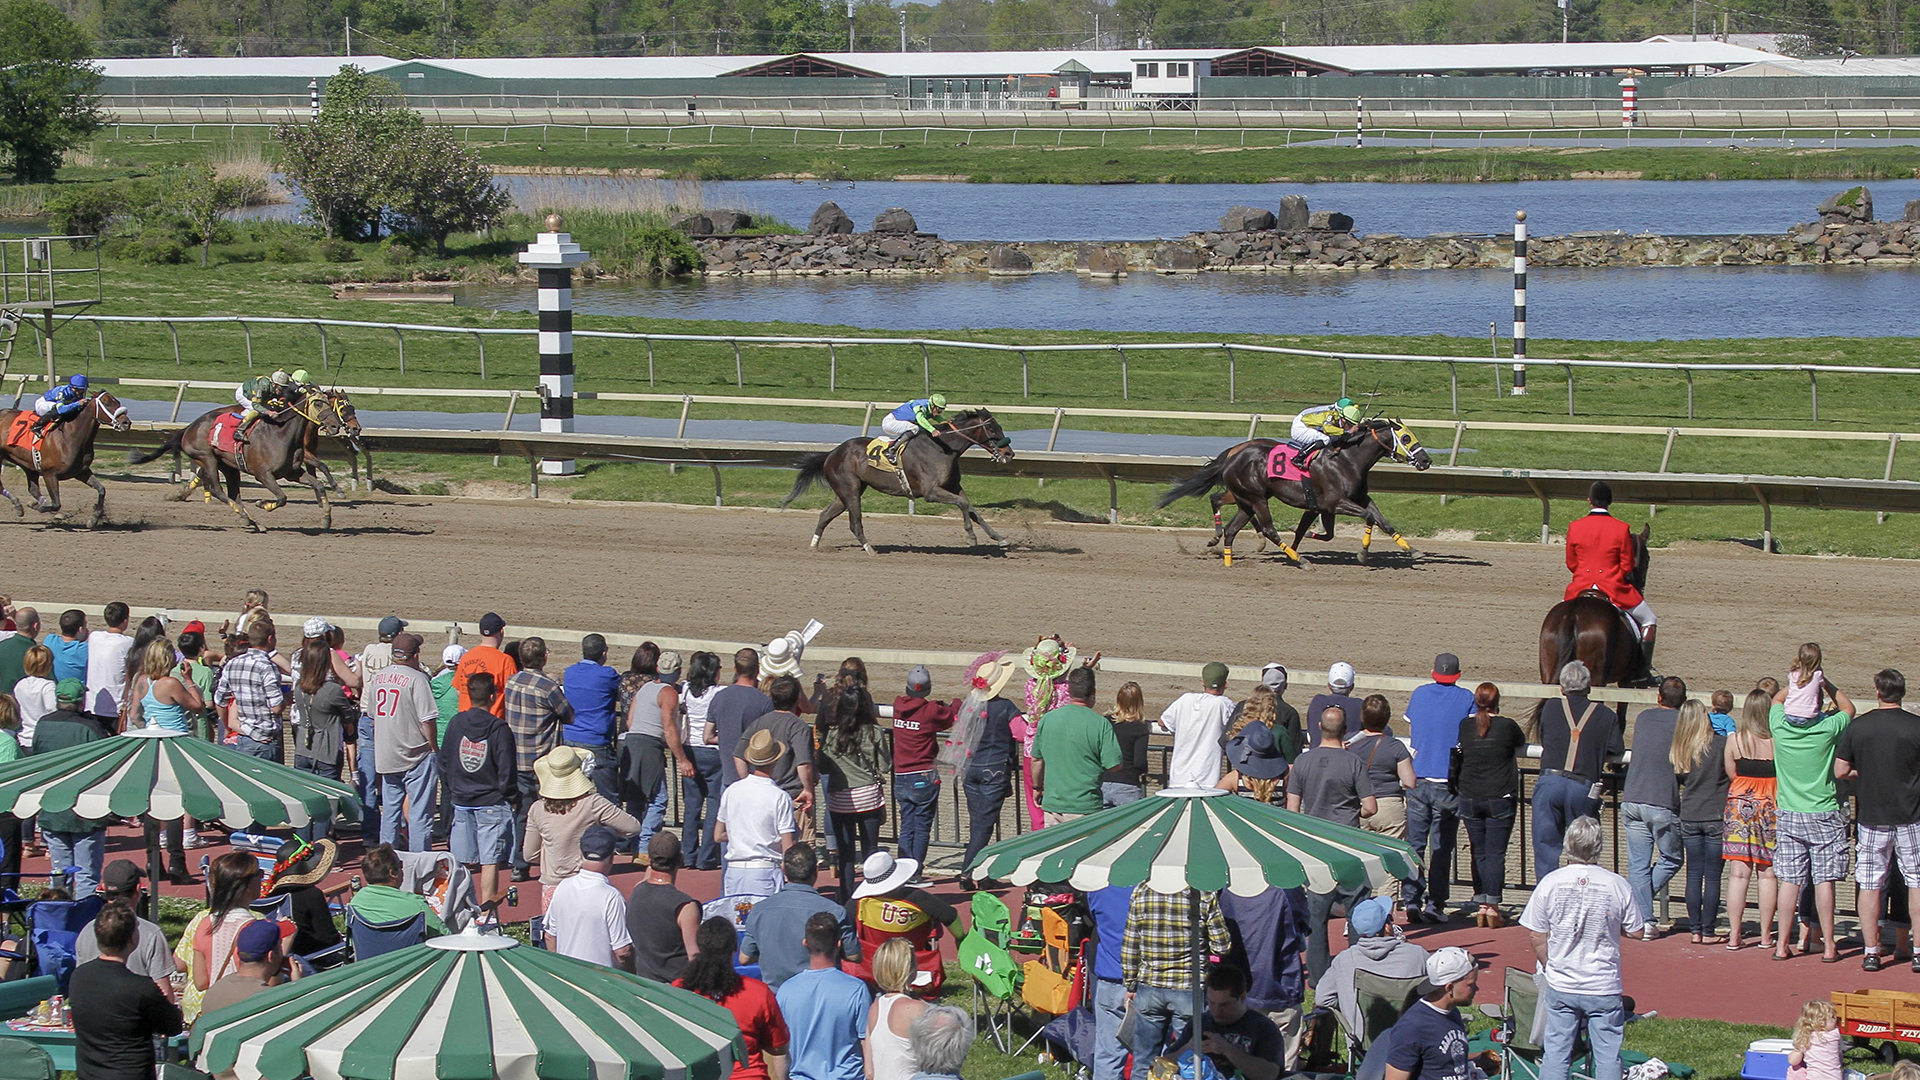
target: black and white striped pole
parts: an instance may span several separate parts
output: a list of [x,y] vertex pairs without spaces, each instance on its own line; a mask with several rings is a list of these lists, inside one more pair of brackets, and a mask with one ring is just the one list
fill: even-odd
[[1363,118],[1364,100],[1362,96],[1356,96],[1356,109],[1355,113],[1356,121],[1356,149],[1364,146],[1364,127]]
[[1526,211],[1516,211],[1513,238],[1514,304],[1513,329],[1513,397],[1526,395],[1527,299],[1527,238]]
[[314,122],[318,121],[320,113],[320,93],[317,79],[310,79],[309,85],[310,97],[310,119]]
[[[589,257],[562,229],[562,220],[557,213],[545,218],[545,230],[537,235],[535,242],[519,255],[519,261],[538,270],[538,336],[542,432],[565,433],[574,429],[574,363],[571,286],[572,268],[586,262]],[[577,465],[573,459],[543,459],[540,471],[547,475],[572,475]]]

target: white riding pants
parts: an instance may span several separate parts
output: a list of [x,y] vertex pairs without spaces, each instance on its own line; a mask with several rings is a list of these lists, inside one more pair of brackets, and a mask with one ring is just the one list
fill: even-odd
[[1644,639],[1646,631],[1654,627],[1658,622],[1654,612],[1644,599],[1634,608],[1625,611],[1640,636]]
[[46,416],[52,412],[57,408],[56,404],[43,398],[37,399],[33,406],[33,411],[36,416],[42,417]]
[[253,408],[253,401],[248,396],[244,388],[236,388],[234,396],[237,404],[245,408]]
[[1306,424],[1297,416],[1292,422],[1291,429],[1291,440],[1301,446],[1312,446],[1325,444],[1330,441],[1330,436],[1318,428]]
[[904,420],[888,415],[881,420],[881,433],[896,440],[919,429],[918,425],[910,420]]

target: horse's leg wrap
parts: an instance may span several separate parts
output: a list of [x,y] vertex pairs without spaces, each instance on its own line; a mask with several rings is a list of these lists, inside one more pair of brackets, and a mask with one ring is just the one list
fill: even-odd
[[821,538],[820,534],[814,533],[809,544],[810,549],[817,549],[819,545]]
[[1392,538],[1401,550],[1410,552],[1411,548],[1409,543],[1404,537],[1397,533],[1393,533]]
[[1233,559],[1232,550],[1230,546],[1223,549],[1223,565],[1226,567],[1231,567]]
[[1364,528],[1361,543],[1362,550],[1370,549],[1373,537],[1374,527],[1370,522]]

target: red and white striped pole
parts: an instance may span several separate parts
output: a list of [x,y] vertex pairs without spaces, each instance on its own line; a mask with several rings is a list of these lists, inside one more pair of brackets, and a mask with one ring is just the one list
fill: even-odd
[[1630,128],[1635,126],[1637,118],[1637,83],[1634,78],[1628,77],[1619,84],[1622,91],[1621,102],[1622,126]]

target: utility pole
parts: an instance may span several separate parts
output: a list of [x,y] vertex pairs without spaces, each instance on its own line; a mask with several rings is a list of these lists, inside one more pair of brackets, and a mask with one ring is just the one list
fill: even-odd
[[1102,48],[1102,43],[1100,25],[1100,13],[1097,9],[1092,12],[1094,27],[1093,49],[1098,50]]
[[904,53],[908,51],[907,34],[906,25],[907,15],[904,8],[898,12],[900,36],[900,52]]
[[1558,4],[1562,11],[1562,44],[1569,42],[1570,15],[1570,0],[1557,0]]
[[1690,7],[1690,31],[1692,40],[1698,42],[1697,0],[1691,0]]
[[351,42],[351,23],[350,17],[343,20],[345,27],[345,53],[347,58],[352,58],[353,54]]
[[854,23],[855,7],[855,0],[847,0],[846,9],[848,24],[848,43],[847,50],[850,54],[855,51],[855,27]]

